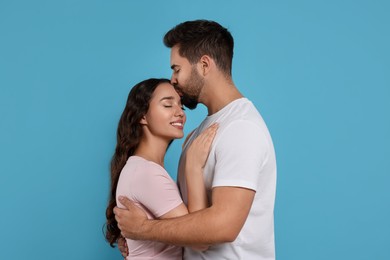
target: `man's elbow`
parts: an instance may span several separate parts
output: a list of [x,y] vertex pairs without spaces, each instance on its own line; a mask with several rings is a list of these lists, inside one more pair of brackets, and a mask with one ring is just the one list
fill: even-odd
[[224,229],[220,234],[219,243],[230,243],[235,241],[238,236],[240,232],[240,230],[236,231],[238,230]]

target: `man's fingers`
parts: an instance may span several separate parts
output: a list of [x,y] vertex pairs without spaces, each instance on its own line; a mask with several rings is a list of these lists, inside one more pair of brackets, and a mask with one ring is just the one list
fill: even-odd
[[115,207],[113,211],[114,211],[115,221],[116,219],[117,223],[119,222],[118,217],[119,219],[120,209],[116,207]]
[[120,226],[122,213],[123,212],[128,210],[124,209],[123,209],[116,207],[114,209],[115,218],[117,222],[118,227],[121,231],[121,224]]
[[120,196],[119,197],[119,201],[129,210],[133,207],[134,207],[134,203],[126,197]]

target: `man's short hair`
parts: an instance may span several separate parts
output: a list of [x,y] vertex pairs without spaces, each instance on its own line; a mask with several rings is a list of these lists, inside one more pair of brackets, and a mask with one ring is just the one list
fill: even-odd
[[216,22],[207,20],[195,20],[193,21],[187,21],[179,24],[166,33],[163,39],[165,46],[171,48],[177,44],[179,47],[179,54],[183,57],[187,58],[191,64],[196,64],[203,55],[208,55],[214,60],[218,68],[227,75],[231,76],[231,72],[233,55],[234,41],[232,36],[228,30]]

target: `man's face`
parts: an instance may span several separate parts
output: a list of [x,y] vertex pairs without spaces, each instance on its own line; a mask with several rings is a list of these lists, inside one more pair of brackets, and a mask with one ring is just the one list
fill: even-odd
[[186,58],[180,56],[178,46],[174,46],[171,50],[171,67],[173,71],[172,73],[171,82],[174,86],[182,98],[182,103],[190,109],[195,109],[199,101],[199,96],[204,84],[204,80],[199,73],[197,69],[197,65],[195,64],[192,65]]

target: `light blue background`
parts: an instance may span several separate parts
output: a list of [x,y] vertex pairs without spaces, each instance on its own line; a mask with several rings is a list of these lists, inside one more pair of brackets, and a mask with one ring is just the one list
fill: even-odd
[[[257,106],[268,124],[274,140],[278,162],[278,186],[275,211],[277,258],[281,260],[390,259],[389,155],[390,135],[390,5],[388,1],[183,1],[100,1],[94,0],[74,1],[10,1],[0,0],[0,192],[1,198],[0,259],[121,259],[120,254],[105,243],[102,232],[108,189],[109,161],[114,149],[116,125],[123,108],[130,87],[147,77],[170,77],[169,50],[161,44],[164,33],[179,22],[200,18],[214,19],[230,29],[236,41],[233,71],[235,83]],[[166,162],[168,170],[175,178],[181,140],[174,143],[168,154]],[[204,107],[188,113],[187,133],[197,125],[205,115]]]

